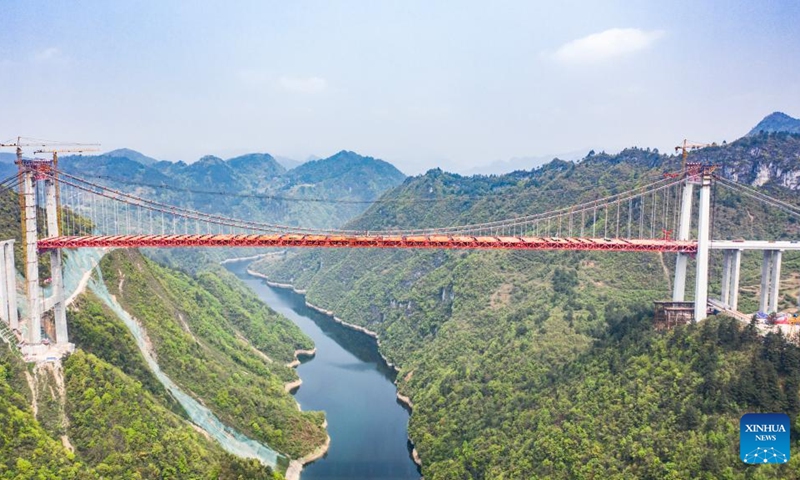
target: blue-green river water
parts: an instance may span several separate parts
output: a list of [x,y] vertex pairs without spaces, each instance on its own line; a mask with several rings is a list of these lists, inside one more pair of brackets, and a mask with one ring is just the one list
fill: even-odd
[[382,359],[373,338],[340,325],[328,317],[307,307],[304,297],[288,290],[274,289],[246,273],[248,261],[225,264],[226,268],[239,277],[272,309],[288,318],[314,341],[317,351],[314,357],[303,362],[296,370],[304,383],[294,395],[303,410],[323,410],[326,415],[331,443],[326,457],[304,467],[301,480],[330,479],[354,480],[363,479],[380,479],[415,480],[420,478],[420,473],[411,458],[407,436],[408,412],[396,401],[395,374]]

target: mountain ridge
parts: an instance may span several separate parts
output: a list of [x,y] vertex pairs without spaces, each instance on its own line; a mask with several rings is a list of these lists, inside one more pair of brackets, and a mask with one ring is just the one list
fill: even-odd
[[[711,320],[687,336],[652,333],[651,302],[669,297],[673,255],[586,252],[448,251],[320,249],[287,255],[285,261],[263,260],[251,267],[275,282],[289,284],[306,292],[307,301],[379,336],[381,353],[399,368],[398,391],[414,402],[408,433],[421,457],[424,478],[563,478],[615,476],[661,478],[700,478],[699,472],[708,472],[707,478],[745,478],[744,466],[711,461],[714,457],[735,458],[727,446],[736,444],[732,431],[743,411],[764,411],[798,404],[796,387],[761,397],[741,388],[753,382],[743,357],[759,346],[734,320],[721,324]],[[545,212],[635,188],[680,168],[682,158],[632,147],[614,155],[600,152],[573,163],[557,159],[536,169],[492,177],[466,177],[436,169],[409,178],[345,227],[355,229],[417,228],[485,222]],[[690,153],[690,160],[719,165],[725,175],[797,202],[795,175],[799,175],[800,135],[766,133]],[[749,233],[772,238],[794,228],[789,220],[766,222],[766,207],[719,188],[715,203],[715,238],[732,238],[734,225],[742,222]],[[642,368],[644,359],[663,355],[665,345],[679,352],[670,338],[714,338],[733,340],[709,358],[692,342],[679,372],[659,361]],[[760,258],[743,257],[741,285],[757,285]],[[588,428],[593,419],[613,410],[621,418],[618,429]],[[705,424],[691,443],[699,455],[680,455],[683,431]],[[756,289],[741,289],[740,304],[744,312],[757,309]],[[800,269],[800,255],[784,253],[784,273]],[[781,306],[794,305],[796,292],[782,288]],[[636,382],[617,376],[632,361]],[[606,351],[594,349],[612,336],[622,340]],[[712,278],[721,278],[719,258],[710,267]],[[719,391],[726,400],[715,403],[709,392]],[[644,401],[660,391],[673,392],[663,398]],[[769,478],[786,478],[788,471],[768,473]],[[719,281],[709,284],[712,295],[719,295]],[[799,369],[791,367],[791,382],[797,382]],[[644,350],[624,352],[630,345],[641,345]]]
[[[211,155],[204,156],[192,163],[161,161],[146,165],[129,157],[140,158],[138,152],[128,149],[129,156],[66,156],[61,159],[61,168],[74,175],[98,179],[101,183],[167,203],[207,212],[271,223],[331,228],[339,226],[363,211],[371,200],[377,199],[382,192],[402,182],[406,177],[391,164],[382,160],[345,151],[339,152],[326,159],[310,161],[288,171],[269,153],[250,153],[226,159]],[[323,204],[306,201],[320,198],[333,199],[330,203]],[[337,205],[336,200],[347,201]]]
[[765,133],[782,132],[800,134],[800,120],[792,117],[780,111],[776,111],[763,118],[746,136],[752,136],[761,133]]
[[145,155],[137,151],[127,148],[122,148],[107,152],[103,155],[111,157],[124,157],[142,164],[146,166],[151,166],[159,162],[159,160]]

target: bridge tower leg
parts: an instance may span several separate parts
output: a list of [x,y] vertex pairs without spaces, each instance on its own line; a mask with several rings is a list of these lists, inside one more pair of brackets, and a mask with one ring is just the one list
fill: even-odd
[[770,272],[772,264],[772,251],[766,249],[763,253],[763,258],[761,272],[761,286],[759,298],[759,311],[765,313],[769,313],[769,301],[770,283],[771,277]]
[[721,302],[725,307],[729,307],[730,303],[730,288],[731,272],[732,250],[723,250],[723,267],[721,289]]
[[[685,181],[682,195],[680,221],[677,240],[688,240],[690,231],[693,194],[693,183],[688,179]],[[673,284],[673,301],[678,302],[684,301],[685,295],[686,275],[689,256],[683,253],[678,253],[676,261],[675,276]]]
[[[62,257],[60,249],[53,249],[50,251],[51,269],[51,279],[55,326],[56,344],[65,344],[69,343],[68,336],[64,298],[63,278],[62,271]],[[55,182],[51,179],[45,179],[45,186],[47,229],[48,237],[56,237],[59,235],[58,215],[58,210],[56,198],[56,189]]]
[[695,321],[699,321],[706,318],[707,314],[708,290],[708,273],[710,242],[710,210],[711,176],[709,172],[703,171],[702,175],[700,197],[698,232],[698,248],[696,258],[696,271],[695,302],[694,313]]
[[14,265],[6,265],[5,248],[6,241],[5,242],[0,243],[0,321],[10,325],[9,301],[8,300],[10,288],[7,284],[7,279],[8,277],[6,273],[10,268],[13,272]]
[[772,253],[772,258],[769,300],[769,312],[778,312],[778,305],[780,285],[780,277],[782,250],[774,250]]
[[11,329],[19,330],[19,324],[17,304],[16,279],[14,257],[14,241],[12,240],[5,243],[4,249],[5,263],[7,267],[6,272],[7,279],[6,282],[8,295],[7,299],[8,303],[9,317],[9,325]]
[[729,268],[730,274],[729,278],[728,299],[728,305],[731,310],[737,311],[738,307],[738,303],[739,285],[742,250],[731,250],[731,259]]
[[782,250],[765,250],[762,264],[761,275],[761,289],[759,299],[759,309],[761,312],[768,313],[776,312],[778,308],[778,304],[780,287],[780,275],[782,255]]
[[734,249],[723,250],[723,270],[721,290],[721,301],[724,306],[735,311],[738,307],[738,292],[740,275],[741,257],[742,250]]
[[19,330],[17,306],[15,265],[14,264],[14,240],[7,240],[0,243],[0,318],[13,330]]
[[25,240],[25,273],[29,321],[28,323],[27,342],[31,345],[41,345],[41,300],[39,283],[37,245],[37,209],[34,191],[34,174],[29,171],[22,171],[23,197],[23,215]]

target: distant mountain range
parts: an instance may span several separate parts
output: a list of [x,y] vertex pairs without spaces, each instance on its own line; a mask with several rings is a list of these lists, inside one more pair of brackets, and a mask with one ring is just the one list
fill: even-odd
[[130,149],[121,149],[95,156],[67,156],[62,158],[60,164],[63,170],[86,179],[173,205],[177,205],[211,213],[216,213],[265,222],[310,227],[337,227],[364,211],[372,200],[376,199],[386,190],[398,185],[405,179],[405,175],[387,162],[348,151],[342,151],[330,157],[299,164],[289,170],[271,155],[264,153],[252,153],[224,160],[216,156],[206,155],[194,163],[159,161]]
[[[196,190],[219,192],[254,193],[277,197],[336,198],[343,200],[369,201],[375,199],[386,190],[399,184],[406,176],[386,162],[345,150],[323,160],[311,155],[305,162],[289,158],[261,153],[246,154],[226,160],[213,156],[206,156],[191,164],[159,160],[128,148],[123,148],[94,156],[68,156],[62,158],[62,168],[73,173],[93,176],[102,182],[130,189],[148,187],[152,190],[158,190],[157,197],[162,199],[173,197],[183,205],[198,208],[210,208],[217,213],[228,213],[233,206],[229,199],[221,202],[218,194],[209,196],[185,191]],[[349,204],[337,207],[305,204],[305,208],[285,204],[270,213],[269,209],[277,205],[267,206],[263,203],[235,210],[250,217],[313,226],[330,226],[340,225],[364,211],[365,205]],[[556,157],[565,160],[578,160],[585,155],[585,150],[554,155],[518,157],[470,169],[464,174],[499,174],[512,171],[533,169]],[[746,136],[751,137],[759,134],[779,132],[800,133],[800,120],[781,112],[774,112],[759,122]],[[0,178],[5,178],[14,173],[14,152],[0,152]],[[168,184],[183,188],[179,195],[166,193]],[[325,210],[333,216],[329,218],[320,210]],[[735,160],[728,156],[730,162]]]
[[155,159],[142,154],[139,152],[126,148],[122,148],[108,152],[104,155],[111,157],[120,158],[127,158],[147,166],[151,166],[159,161]]
[[290,158],[276,155],[274,157],[276,161],[280,164],[287,170],[292,169],[300,165],[305,162],[300,161]]

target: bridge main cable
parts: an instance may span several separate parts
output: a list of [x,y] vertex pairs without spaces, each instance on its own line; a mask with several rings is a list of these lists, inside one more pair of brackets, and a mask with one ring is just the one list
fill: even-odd
[[[669,188],[682,182],[680,180],[662,179],[629,191],[623,192],[606,197],[559,209],[514,218],[482,223],[418,229],[397,229],[370,231],[377,234],[424,235],[477,233],[500,229],[526,226],[534,222],[557,218],[569,214],[578,214],[607,207],[612,204],[619,203]],[[356,234],[365,232],[365,230],[321,229],[239,220],[166,204],[143,198],[85,180],[79,177],[60,171],[57,175],[69,178],[74,182],[61,181],[79,189],[113,200],[152,209],[161,212],[238,228],[248,228],[256,231],[271,232],[300,232],[310,234]],[[115,194],[109,196],[105,191]]]

